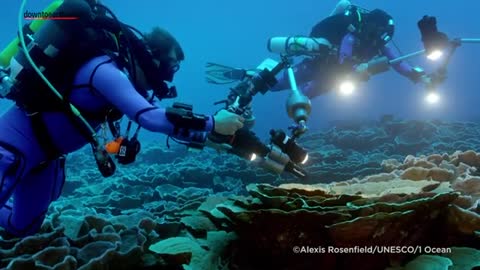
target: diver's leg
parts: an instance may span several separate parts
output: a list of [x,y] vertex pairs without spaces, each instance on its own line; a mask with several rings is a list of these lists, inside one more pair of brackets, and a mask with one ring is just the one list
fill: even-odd
[[25,160],[22,154],[12,147],[6,144],[0,143],[0,226],[8,231],[7,226],[8,222],[8,218],[12,209],[12,205],[9,201],[16,188],[21,180],[25,173]]
[[302,84],[299,84],[298,87],[301,92],[310,99],[323,95],[334,90],[336,86],[335,84],[336,80],[332,77],[332,73],[328,71],[323,71],[330,68],[324,67],[313,78],[312,80]]
[[[292,66],[295,80],[297,87],[304,84],[309,82],[315,79],[321,71],[319,70],[318,66],[323,60],[323,58],[309,58],[304,59],[300,62]],[[285,70],[276,76],[277,82],[273,87],[269,88],[269,91],[273,92],[285,90],[291,90],[290,80],[288,70]]]
[[2,222],[7,224],[1,224],[9,233],[19,237],[33,234],[37,232],[41,226],[46,215],[50,203],[59,197],[66,177],[64,173],[65,161],[64,157],[50,162],[44,166],[34,169],[28,173],[24,179],[18,183],[13,195],[14,200],[13,205],[2,208],[2,220],[7,215]]
[[0,206],[2,206],[8,201],[17,185],[19,181],[18,180],[23,176],[25,163],[22,154],[12,147],[4,144],[0,143]]

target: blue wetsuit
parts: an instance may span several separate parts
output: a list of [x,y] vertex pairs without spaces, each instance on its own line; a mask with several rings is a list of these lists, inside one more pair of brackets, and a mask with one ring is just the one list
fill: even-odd
[[[45,217],[49,204],[59,197],[65,180],[64,167],[66,161],[63,157],[52,161],[47,159],[46,155],[34,134],[29,117],[19,107],[13,107],[0,118],[0,208],[0,226],[7,230],[10,234],[21,236],[33,234],[39,229]],[[136,90],[128,78],[108,56],[102,56],[93,59],[84,64],[76,74],[70,97],[71,103],[86,114],[84,115],[92,127],[98,130],[103,121],[100,117],[87,117],[102,111],[115,108],[148,130],[163,133],[186,141],[195,136],[205,137],[207,132],[213,131],[214,126],[213,117],[209,116],[204,130],[190,132],[187,138],[172,134],[175,126],[167,120],[165,109],[155,107],[140,94]],[[43,118],[49,134],[59,151],[63,154],[67,154],[79,149],[86,145],[88,141],[71,122],[66,114],[62,112],[43,112]],[[91,78],[93,88],[88,87]],[[8,199],[13,198],[13,203]]]
[[[367,62],[377,56],[386,56],[389,60],[394,59],[400,56],[397,52],[392,49],[388,44],[379,48],[376,48],[370,44],[361,44],[357,37],[347,29],[351,23],[351,19],[343,14],[338,14],[330,17],[323,20],[313,27],[310,36],[318,38],[325,38],[339,51],[334,60],[330,59],[326,56],[320,56],[317,58],[307,58],[293,67],[297,84],[302,92],[307,96],[311,98],[324,94],[331,90],[336,84],[335,80],[338,75],[338,66],[347,63],[352,64],[351,71],[359,64]],[[418,72],[404,60],[393,65],[393,67],[397,72],[415,82],[418,78]],[[278,91],[290,88],[288,75],[285,71],[277,76],[278,83],[270,91]]]

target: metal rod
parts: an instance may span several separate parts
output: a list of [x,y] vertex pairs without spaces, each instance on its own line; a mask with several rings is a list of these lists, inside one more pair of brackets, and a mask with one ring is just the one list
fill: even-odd
[[480,43],[480,38],[461,38],[458,40],[462,43]]
[[296,81],[294,74],[293,68],[291,67],[287,68],[288,74],[290,84],[292,91],[297,92],[298,92],[298,89]]
[[427,51],[425,50],[422,50],[418,51],[405,55],[399,57],[391,60],[387,63],[391,64],[394,64],[410,58],[415,57],[419,55],[423,54]]
[[[391,60],[390,59],[389,64],[394,64],[413,57],[423,54],[427,51],[425,50],[421,50],[414,52]],[[476,39],[477,38],[460,38],[456,39],[453,39],[461,43],[480,43],[480,38]]]

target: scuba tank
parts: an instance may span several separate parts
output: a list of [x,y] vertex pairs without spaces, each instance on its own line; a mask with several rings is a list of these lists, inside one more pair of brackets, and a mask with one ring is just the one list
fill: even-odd
[[56,89],[64,89],[69,87],[78,68],[91,58],[102,55],[106,50],[119,51],[113,41],[108,41],[108,36],[102,36],[102,31],[94,25],[95,13],[89,3],[84,0],[66,0],[54,11],[76,19],[70,20],[47,20],[32,36],[24,32],[23,38],[28,51],[20,50],[14,55],[10,62],[10,76],[15,83],[9,97],[16,102],[18,106],[31,113],[42,111],[64,110],[65,106],[65,97],[61,98],[52,90],[35,69],[28,56],[32,58],[35,65],[39,67],[41,72]]
[[[27,0],[23,0],[18,16],[19,35],[1,53],[0,60],[8,69],[2,68],[0,74],[1,83],[0,88],[0,95],[12,100],[30,116],[33,126],[45,125],[35,116],[44,111],[64,111],[70,118],[79,131],[91,144],[94,156],[100,172],[105,177],[113,175],[116,168],[115,164],[104,148],[98,142],[96,132],[83,117],[78,109],[68,102],[68,97],[63,96],[56,89],[68,86],[77,70],[85,61],[110,49],[115,51],[116,47],[111,46],[112,42],[107,47],[107,35],[111,41],[112,35],[108,36],[105,31],[95,26],[93,22],[96,15],[93,10],[94,1],[88,0],[75,0],[55,1],[46,8],[44,12],[57,12],[79,19],[71,20],[38,20],[26,25],[22,28],[22,14]],[[42,128],[34,128],[35,135],[40,141],[49,159],[55,159],[62,155],[56,151],[53,142],[43,134]],[[16,44],[20,44],[21,50],[16,49]]]
[[[19,47],[18,45],[20,42],[18,36],[9,43],[5,49],[0,52],[0,66],[5,67],[9,65],[12,58],[18,51]],[[24,32],[29,33],[36,33],[39,29],[47,20],[35,20],[28,24],[24,28]],[[48,6],[42,11],[45,13],[52,13],[56,11],[59,6],[63,3],[63,0],[55,0]]]
[[329,53],[332,48],[332,46],[329,41],[323,38],[319,38],[299,36],[291,36],[289,37],[273,37],[269,38],[267,44],[267,48],[270,52],[275,53],[291,55],[299,55],[303,54],[308,55],[325,55]]
[[[9,43],[5,49],[0,52],[0,98],[4,98],[8,97],[12,89],[14,82],[9,73],[5,68],[9,66],[11,61],[14,56],[18,53],[19,49],[20,40],[18,36]],[[25,25],[23,29],[25,33],[33,34],[37,32],[46,21],[47,20],[35,20],[30,23]],[[55,0],[48,6],[42,11],[45,13],[52,13],[57,10],[59,6],[63,3],[63,0]]]

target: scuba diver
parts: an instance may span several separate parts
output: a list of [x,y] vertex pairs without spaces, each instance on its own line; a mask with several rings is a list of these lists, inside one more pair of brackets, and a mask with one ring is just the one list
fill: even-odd
[[[375,74],[388,70],[388,65],[375,65],[375,60],[385,58],[389,60],[395,59],[400,56],[392,47],[391,41],[393,37],[395,27],[393,18],[385,11],[378,9],[369,11],[360,7],[353,5],[348,0],[341,0],[329,16],[315,25],[312,29],[309,37],[295,36],[270,38],[268,42],[268,51],[294,57],[299,56],[304,58],[293,66],[296,82],[304,95],[310,98],[318,96],[336,88],[346,81],[366,81]],[[261,65],[255,69],[247,70],[228,67],[213,63],[207,63],[207,81],[216,84],[226,84],[249,76],[253,76],[265,67]],[[415,83],[423,83],[428,86],[431,82],[431,78],[421,68],[412,66],[405,61],[399,61],[391,65],[397,72]],[[276,76],[277,83],[268,89],[271,91],[279,91],[291,88],[287,70]]]
[[[190,105],[179,103],[165,109],[154,105],[153,100],[176,97],[176,88],[167,84],[172,81],[184,57],[182,49],[176,39],[166,31],[156,27],[145,36],[132,27],[118,21],[108,8],[91,0],[66,0],[54,2],[49,8],[78,19],[74,20],[48,20],[36,21],[19,28],[19,37],[12,42],[11,56],[0,55],[0,63],[6,67],[1,70],[0,96],[13,100],[17,104],[0,117],[0,225],[10,236],[22,237],[36,233],[41,226],[51,202],[60,196],[65,179],[64,173],[66,154],[71,153],[90,143],[98,167],[104,178],[114,174],[115,164],[105,146],[99,142],[96,132],[109,126],[116,139],[120,138],[119,121],[123,115],[147,130],[165,134],[179,142],[194,148],[202,148],[209,132],[225,135],[232,135],[243,126],[243,117],[222,109],[212,116],[193,113]],[[136,138],[137,132],[132,138],[122,135],[124,140],[118,140],[116,156],[120,164],[132,163],[141,146]]]
[[[341,0],[330,16],[316,24],[311,30],[310,37],[314,39],[316,54],[307,58],[294,66],[296,80],[305,95],[311,99],[339,86],[342,82],[350,80],[359,81],[365,81],[375,74],[386,70],[376,70],[376,66],[367,64],[383,56],[392,61],[400,56],[392,47],[391,41],[394,34],[395,27],[393,18],[386,12],[380,9],[376,9],[369,11],[357,6],[349,4],[349,1]],[[392,65],[395,71],[415,83],[423,83],[427,85],[431,82],[431,78],[420,68],[411,66],[405,61],[400,61]],[[302,52],[305,48],[294,43],[296,37],[290,37],[285,41],[280,38],[272,38],[269,42],[269,51],[278,52],[280,45],[275,43],[282,42],[283,49],[279,52],[289,54],[291,49]],[[288,75],[284,73],[277,77],[278,83],[272,87],[269,91],[278,91],[289,88]]]

